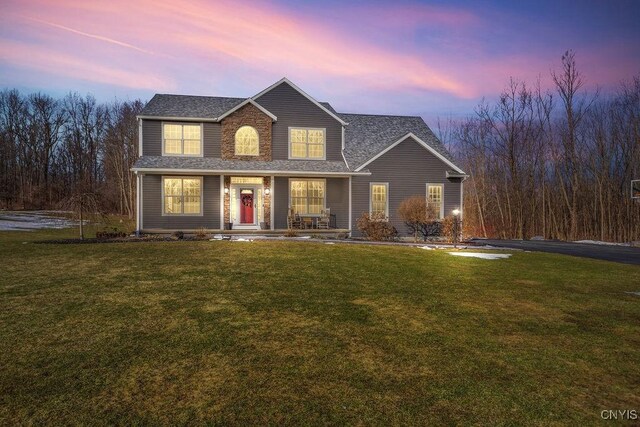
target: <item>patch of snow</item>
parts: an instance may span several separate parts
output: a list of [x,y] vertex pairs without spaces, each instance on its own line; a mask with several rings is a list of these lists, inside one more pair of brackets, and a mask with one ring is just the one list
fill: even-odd
[[429,250],[433,250],[433,248],[429,246],[423,246],[421,247],[420,248],[420,249]]
[[502,254],[490,253],[468,252],[449,252],[450,255],[465,257],[469,257],[485,259],[493,260],[500,259],[505,259],[511,257],[512,254]]
[[636,291],[638,292],[625,292],[625,293],[634,295],[639,296],[640,296],[640,291]]
[[332,245],[337,244],[334,242],[325,242],[325,244]]
[[78,221],[73,221],[66,218],[57,217],[38,212],[9,212],[7,213],[0,213],[0,231],[27,231],[43,229],[59,229],[72,227],[77,225]]
[[236,238],[238,239],[233,239],[230,241],[241,242],[250,242],[253,240],[242,238]]
[[591,240],[581,240],[577,241],[574,241],[574,243],[590,244],[597,245],[602,245],[621,246],[631,246],[627,243],[622,243],[610,242]]

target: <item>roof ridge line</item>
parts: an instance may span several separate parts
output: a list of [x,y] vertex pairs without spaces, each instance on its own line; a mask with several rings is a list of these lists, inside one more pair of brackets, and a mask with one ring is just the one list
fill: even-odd
[[418,118],[422,119],[422,117],[421,116],[411,115],[406,115],[388,114],[384,114],[364,113],[360,113],[342,112],[338,112],[338,114],[349,115],[371,116],[380,117],[397,117],[414,118]]

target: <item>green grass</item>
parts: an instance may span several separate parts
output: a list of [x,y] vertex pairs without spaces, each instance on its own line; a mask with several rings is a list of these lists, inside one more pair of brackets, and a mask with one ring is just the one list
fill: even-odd
[[0,324],[0,424],[259,424],[444,424],[466,423],[501,424],[596,423],[603,409],[640,409],[640,298],[623,292],[640,290],[640,267],[547,254],[515,252],[511,259],[494,261],[462,258],[416,248],[285,242],[165,242],[70,245],[33,244],[33,240],[76,235],[71,230],[0,233]]

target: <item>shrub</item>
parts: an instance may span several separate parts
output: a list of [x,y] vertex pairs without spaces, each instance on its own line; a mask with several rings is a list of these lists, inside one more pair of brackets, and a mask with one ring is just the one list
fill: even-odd
[[184,237],[184,232],[180,231],[175,231],[172,235],[175,239],[180,240],[182,240]]
[[380,214],[369,215],[368,213],[364,213],[357,219],[357,225],[358,229],[368,240],[377,241],[387,241],[396,240],[398,233],[396,228],[387,221],[384,215]]
[[296,230],[292,229],[288,229],[284,234],[285,237],[296,237],[298,236],[298,232]]
[[[455,235],[455,227],[454,225],[456,218],[452,216],[447,216],[442,221],[442,227],[441,236],[446,237],[448,241],[453,242]],[[458,228],[459,228],[458,232],[460,235],[460,224],[458,224]]]
[[414,237],[414,241],[418,241],[418,235],[422,236],[424,240],[434,232],[434,226],[436,215],[435,209],[427,204],[425,196],[412,196],[402,201],[398,209],[398,214]]
[[207,238],[209,234],[206,229],[205,227],[201,227],[197,229],[195,233],[195,237],[198,239],[205,239]]

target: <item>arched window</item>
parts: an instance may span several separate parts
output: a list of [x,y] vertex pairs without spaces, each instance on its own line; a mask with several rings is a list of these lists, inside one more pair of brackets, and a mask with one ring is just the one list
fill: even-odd
[[237,131],[235,135],[235,155],[250,155],[255,156],[259,155],[259,140],[258,133],[255,128],[248,126],[241,126]]

